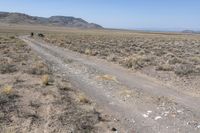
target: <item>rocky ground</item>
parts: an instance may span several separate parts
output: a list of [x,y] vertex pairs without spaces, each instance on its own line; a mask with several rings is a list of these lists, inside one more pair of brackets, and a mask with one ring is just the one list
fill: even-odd
[[40,58],[23,42],[18,39],[14,33],[0,33],[0,132],[20,132],[25,133],[29,132],[46,133],[76,133],[80,132],[82,133],[95,132],[93,133],[102,132],[111,132],[115,131],[115,127],[110,120],[110,116],[104,114],[99,112],[91,100],[71,85],[68,79],[52,73],[48,65]]
[[125,67],[163,81],[165,85],[172,86],[176,86],[182,91],[188,94],[195,95],[199,96],[200,94],[199,86],[200,86],[200,45],[200,36],[196,35],[172,34],[166,34],[140,33],[116,31],[89,31],[73,30],[62,33],[53,33],[45,34],[45,38],[43,38],[46,42],[75,51],[82,53],[87,55],[96,56],[121,65]]

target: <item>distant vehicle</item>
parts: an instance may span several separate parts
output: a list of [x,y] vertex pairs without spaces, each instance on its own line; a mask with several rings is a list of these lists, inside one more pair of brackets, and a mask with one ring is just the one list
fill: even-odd
[[38,33],[38,36],[41,37],[45,37],[44,34],[40,33]]

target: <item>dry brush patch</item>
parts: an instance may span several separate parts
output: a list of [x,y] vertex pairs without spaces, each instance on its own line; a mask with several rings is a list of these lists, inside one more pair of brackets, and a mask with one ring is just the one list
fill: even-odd
[[[186,75],[186,76],[194,74],[199,75],[200,73],[198,67],[200,64],[199,56],[200,46],[200,37],[196,37],[183,35],[175,35],[147,34],[143,34],[116,32],[88,32],[89,31],[83,32],[79,31],[75,32],[69,31],[65,33],[55,34],[47,34],[45,40],[56,45],[67,48],[85,54],[99,57],[110,61],[117,62],[122,65],[129,68],[139,69],[151,66],[159,69],[156,70],[163,71],[172,71],[179,75]],[[189,68],[191,72],[180,74],[181,72],[176,73],[176,68],[184,71],[188,68],[180,67],[180,65],[187,66],[188,64],[192,67]]]
[[68,30],[62,33],[45,33],[45,38],[42,39],[49,43],[61,47],[65,48],[84,54],[91,56],[95,56],[121,65],[126,68],[141,72],[147,75],[157,79],[161,80],[165,83],[169,84],[178,88],[184,88],[180,90],[194,91],[195,94],[199,88],[200,84],[199,80],[200,74],[200,59],[199,61],[200,53],[200,35],[169,34],[171,33],[162,34],[158,33],[157,34],[149,33],[139,33],[123,31],[109,31],[77,30]]

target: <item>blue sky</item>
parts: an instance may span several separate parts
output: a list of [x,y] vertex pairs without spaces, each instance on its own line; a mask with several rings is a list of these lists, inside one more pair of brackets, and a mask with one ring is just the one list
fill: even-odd
[[91,22],[97,23],[105,27],[112,28],[138,29],[155,30],[180,30],[187,29],[200,30],[200,0],[0,0],[0,11],[18,12],[22,12],[31,15],[47,17],[54,15],[61,15],[79,17]]

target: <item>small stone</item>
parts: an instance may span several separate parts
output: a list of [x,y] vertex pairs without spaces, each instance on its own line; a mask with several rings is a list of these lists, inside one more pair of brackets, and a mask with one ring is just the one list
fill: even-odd
[[183,111],[181,110],[177,110],[177,113],[183,113]]
[[162,117],[161,116],[157,116],[156,118],[155,116],[155,120],[161,119]]
[[165,116],[165,117],[168,116],[169,112],[170,111],[166,111],[161,114]]
[[149,110],[148,112],[147,110],[147,114],[151,114],[153,112]]
[[132,97],[129,95],[127,95],[127,98]]
[[134,125],[136,121],[133,119],[132,118],[132,122]]
[[198,125],[197,128],[200,128],[200,125]]
[[148,118],[149,116],[147,114],[143,114],[143,116],[144,118]]

